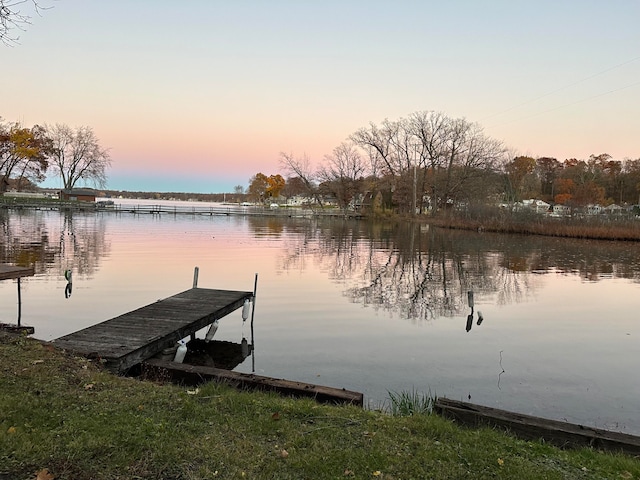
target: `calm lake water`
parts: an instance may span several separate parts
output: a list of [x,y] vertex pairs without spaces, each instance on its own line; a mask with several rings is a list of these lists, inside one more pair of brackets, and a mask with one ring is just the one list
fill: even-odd
[[[362,391],[369,406],[380,407],[388,403],[388,393],[413,390],[515,411],[640,435],[640,320],[640,244],[496,235],[334,219],[241,216],[94,214],[35,211],[0,211],[2,262],[36,266],[36,276],[22,280],[22,323],[36,327],[36,337],[47,341],[191,288],[194,268],[199,266],[199,287],[252,291],[258,273],[253,354],[235,370]],[[215,339],[239,342],[251,332],[237,311],[222,320]],[[0,313],[3,321],[15,322],[18,308],[15,281],[0,282]],[[65,295],[65,269],[73,272],[72,295]],[[473,291],[475,306],[472,318],[467,292]]]

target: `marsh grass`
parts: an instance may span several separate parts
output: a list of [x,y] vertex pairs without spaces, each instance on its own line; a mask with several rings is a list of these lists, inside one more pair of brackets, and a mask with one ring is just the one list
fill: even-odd
[[33,479],[45,469],[57,480],[152,479],[177,480],[213,479],[310,479],[353,478],[357,479],[466,478],[563,479],[640,478],[640,460],[588,450],[562,451],[540,442],[524,442],[493,429],[464,429],[436,415],[418,413],[426,400],[408,393],[402,401],[416,413],[400,417],[353,407],[332,407],[305,400],[279,397],[273,394],[243,392],[215,383],[203,384],[198,389],[113,376],[91,361],[62,352],[45,343],[0,332],[0,478]]
[[437,398],[430,391],[426,394],[416,391],[414,388],[411,392],[406,391],[396,392],[390,391],[388,394],[390,401],[390,413],[394,416],[409,416],[418,414],[423,415],[432,415],[435,402]]
[[431,225],[446,228],[463,229],[489,232],[523,234],[599,240],[640,241],[640,221],[632,217],[615,217],[604,215],[600,215],[577,217],[555,218],[530,212],[509,212],[492,207],[477,208],[464,212],[451,212],[433,217],[429,217],[427,221]]

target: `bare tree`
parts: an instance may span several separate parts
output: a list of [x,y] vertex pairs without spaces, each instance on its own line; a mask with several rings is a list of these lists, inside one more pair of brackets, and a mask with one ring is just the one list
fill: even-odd
[[286,171],[288,175],[298,177],[303,183],[309,196],[314,198],[320,207],[322,207],[322,200],[318,192],[315,182],[317,174],[313,172],[308,156],[306,154],[299,158],[294,156],[294,154],[281,152],[280,155],[281,159],[280,161],[282,168]]
[[363,159],[356,147],[352,142],[344,142],[334,149],[332,155],[325,155],[325,165],[320,168],[318,174],[320,179],[326,187],[336,198],[340,206],[345,212],[356,195],[363,193],[362,188],[366,167]]
[[0,0],[0,41],[9,46],[14,45],[19,41],[19,36],[13,36],[11,32],[16,29],[21,31],[25,30],[26,26],[31,24],[31,15],[24,13],[21,9],[22,6],[31,4],[38,15],[44,7],[40,6],[37,0]]
[[485,136],[479,126],[464,119],[452,119],[439,112],[426,111],[412,114],[409,118],[396,121],[385,120],[380,127],[372,124],[367,128],[359,130],[351,136],[352,141],[369,154],[369,158],[377,163],[373,171],[379,171],[391,177],[394,201],[401,209],[416,212],[416,201],[420,201],[421,211],[423,198],[428,198],[434,211],[464,195],[469,183],[491,170],[503,155],[504,149],[500,143]]
[[442,169],[445,162],[446,145],[449,119],[442,112],[424,111],[411,114],[408,121],[408,127],[415,138],[417,151],[419,157],[418,164],[420,168],[420,185],[418,189],[420,193],[420,212],[423,208],[422,199],[425,192],[432,201],[432,206],[440,194],[437,172]]
[[503,159],[506,151],[501,142],[486,136],[479,124],[469,122],[463,118],[450,121],[449,132],[446,153],[447,161],[446,166],[446,178],[442,190],[445,201],[455,203],[460,197],[465,195],[465,190],[472,180],[481,177],[494,170]]
[[396,140],[402,127],[402,122],[392,122],[385,119],[380,127],[371,122],[368,128],[363,128],[351,135],[350,139],[360,147],[369,151],[369,158],[377,163],[371,170],[380,171],[384,174],[395,176],[400,174],[402,169],[399,163],[398,153],[396,147],[399,142]]
[[90,127],[79,127],[74,130],[65,124],[58,124],[54,126],[46,126],[47,133],[53,144],[53,152],[51,160],[51,168],[54,174],[61,177],[64,189],[73,189],[79,180],[82,180],[103,188],[106,184],[106,170],[112,164],[108,150],[101,147],[97,138]]

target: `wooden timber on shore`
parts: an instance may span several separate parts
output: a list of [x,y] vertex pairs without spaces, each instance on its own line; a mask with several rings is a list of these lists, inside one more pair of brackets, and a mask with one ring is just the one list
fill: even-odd
[[0,330],[4,330],[6,331],[18,333],[22,333],[27,335],[31,335],[35,333],[35,328],[31,326],[26,326],[14,324],[4,323],[0,323]]
[[622,452],[635,456],[640,455],[640,437],[586,426],[505,411],[493,408],[444,398],[437,398],[433,409],[439,414],[447,418],[452,419],[461,424],[475,427],[483,425],[503,428],[518,437],[528,440],[537,440],[541,439],[562,448],[568,447],[573,448],[588,447],[615,452]]
[[231,371],[212,367],[183,364],[153,358],[142,363],[144,374],[157,375],[161,378],[165,378],[169,375],[171,380],[190,385],[196,385],[208,381],[214,381],[223,382],[242,389],[251,389],[276,392],[288,396],[312,398],[321,403],[350,404],[363,407],[363,393],[312,384],[292,381]]
[[164,349],[174,346],[176,342],[193,334],[217,320],[242,307],[245,301],[253,299],[253,292],[192,288],[183,292],[89,327],[54,340],[53,345],[92,358],[97,358],[105,362],[107,368],[117,373],[125,373],[132,367],[156,355]]

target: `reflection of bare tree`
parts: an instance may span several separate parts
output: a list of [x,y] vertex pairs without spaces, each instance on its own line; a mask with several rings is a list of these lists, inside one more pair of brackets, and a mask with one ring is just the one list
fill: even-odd
[[522,301],[535,290],[537,274],[577,273],[590,280],[606,277],[638,278],[640,274],[640,251],[612,242],[587,242],[579,240],[483,234],[466,231],[448,231],[410,224],[384,224],[339,220],[328,221],[316,220],[304,224],[286,225],[280,266],[283,270],[304,269],[309,258],[323,266],[330,278],[345,285],[345,294],[353,301],[382,310],[399,312],[408,319],[421,320],[462,315],[467,306],[467,291],[474,291],[478,300],[489,299],[492,303],[505,304]]
[[284,235],[284,250],[280,266],[283,270],[303,269],[309,257],[325,268],[328,277],[345,285],[345,294],[353,301],[382,310],[395,311],[410,319],[430,319],[443,316],[458,316],[465,307],[467,291],[472,290],[489,297],[512,287],[515,291],[508,297],[513,299],[532,286],[520,285],[527,279],[500,266],[499,258],[487,251],[487,246],[478,243],[483,237],[476,234],[470,234],[477,240],[469,244],[468,237],[458,237],[462,233],[425,229],[413,224],[385,224],[335,220],[329,221],[312,221],[302,230],[293,235]]
[[[498,292],[508,291],[510,286],[519,286],[514,273],[497,265],[493,256],[487,254],[486,248],[477,243],[483,237],[472,234],[477,242],[469,242],[469,238],[458,238],[459,232],[447,232],[433,229],[425,231],[414,225],[396,226],[394,243],[386,242],[391,248],[373,250],[368,253],[370,263],[363,276],[346,291],[353,301],[359,301],[387,310],[399,311],[405,318],[427,320],[439,317],[459,316],[466,309],[467,293],[470,289],[484,296],[491,296]],[[519,276],[526,282],[528,277]],[[527,289],[533,288],[528,284]]]
[[97,268],[101,257],[109,252],[109,246],[105,238],[105,219],[100,215],[95,213],[69,212],[53,212],[30,210],[16,212],[0,212],[0,224],[3,232],[0,238],[0,261],[35,267],[36,275],[51,272],[57,276],[67,270],[73,270],[75,276],[91,277]]

